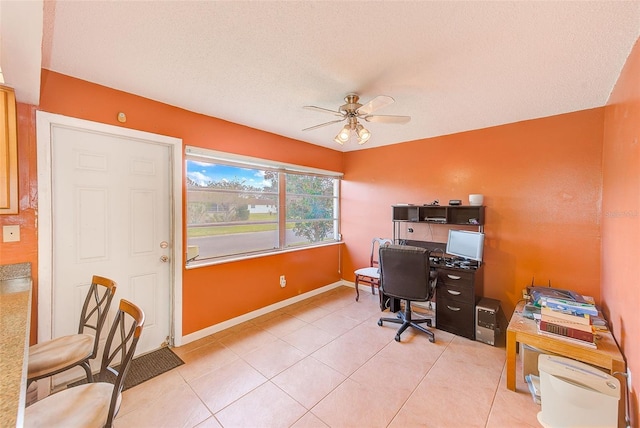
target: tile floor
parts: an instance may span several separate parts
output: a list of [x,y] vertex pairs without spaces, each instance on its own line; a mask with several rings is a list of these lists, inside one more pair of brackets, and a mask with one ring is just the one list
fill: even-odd
[[411,329],[403,333],[401,343],[393,341],[398,324],[376,325],[380,315],[377,296],[361,292],[360,302],[355,302],[354,288],[340,287],[173,350],[186,362],[182,366],[124,392],[122,405],[115,427],[463,427],[539,427],[536,417],[540,407],[533,402],[519,371],[517,392],[507,391],[505,373],[505,350],[463,338],[435,329],[436,343],[429,342],[427,336]]

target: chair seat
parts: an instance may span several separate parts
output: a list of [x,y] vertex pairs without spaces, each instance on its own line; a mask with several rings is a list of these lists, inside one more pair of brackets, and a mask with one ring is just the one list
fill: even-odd
[[364,276],[376,279],[379,279],[380,275],[379,274],[379,269],[376,267],[364,267],[366,268],[361,268],[356,270],[354,273],[358,276]]
[[[25,427],[102,427],[106,423],[114,385],[106,382],[96,382],[66,389],[47,397],[26,408],[24,424]],[[116,414],[121,402],[121,394],[116,403]]]
[[75,334],[57,338],[44,342],[29,347],[28,368],[28,378],[35,378],[44,374],[56,372],[90,357],[93,351],[94,341],[94,336],[87,334]]

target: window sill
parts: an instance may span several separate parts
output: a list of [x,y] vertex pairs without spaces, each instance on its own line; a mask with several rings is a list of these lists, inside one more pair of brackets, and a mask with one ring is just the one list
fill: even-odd
[[271,252],[264,252],[256,254],[233,257],[222,258],[214,260],[209,260],[195,261],[188,263],[185,267],[187,270],[234,262],[277,255],[288,253],[308,250],[317,248],[337,245],[341,245],[345,241],[335,241],[333,242],[320,244],[316,245],[283,249],[284,250],[275,250]]

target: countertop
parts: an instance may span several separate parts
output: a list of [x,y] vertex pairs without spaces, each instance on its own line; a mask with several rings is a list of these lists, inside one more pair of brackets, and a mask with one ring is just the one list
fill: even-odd
[[2,373],[2,382],[0,382],[0,427],[9,427],[22,426],[23,422],[26,394],[26,380],[29,339],[31,304],[31,293],[32,281],[30,276],[10,279],[1,279],[7,277],[0,274],[0,373]]

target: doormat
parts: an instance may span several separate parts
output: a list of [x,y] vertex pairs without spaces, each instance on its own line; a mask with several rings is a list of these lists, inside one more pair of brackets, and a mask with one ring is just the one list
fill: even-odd
[[[123,391],[133,387],[179,366],[185,363],[168,347],[164,347],[154,351],[140,356],[133,359],[130,367],[125,379]],[[77,386],[86,383],[86,378],[79,381],[74,382],[68,385],[68,387]],[[109,380],[112,384],[115,380],[115,375],[114,378]],[[119,370],[119,366],[114,369]],[[97,374],[93,376],[97,377]]]

